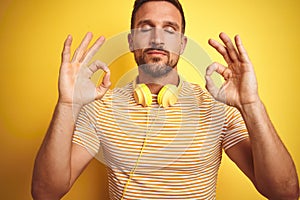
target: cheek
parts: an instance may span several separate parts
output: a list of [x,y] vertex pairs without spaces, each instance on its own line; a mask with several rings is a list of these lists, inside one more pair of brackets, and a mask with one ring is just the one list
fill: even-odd
[[181,49],[181,41],[177,40],[166,40],[165,46],[166,50],[167,50],[173,54],[180,55]]
[[171,64],[177,63],[180,57],[177,53],[171,53],[169,58],[169,62],[173,63]]
[[143,51],[140,49],[136,49],[135,51],[134,49],[134,53],[133,51],[135,59],[140,62],[143,58],[144,60],[143,55]]
[[150,41],[149,43],[149,41],[150,39],[146,37],[136,36],[133,41],[133,46],[134,50],[133,48],[134,52],[136,49],[137,51],[143,49],[148,48],[149,46]]

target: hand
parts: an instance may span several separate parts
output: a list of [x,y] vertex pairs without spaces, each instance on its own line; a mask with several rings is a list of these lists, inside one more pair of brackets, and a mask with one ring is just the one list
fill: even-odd
[[[72,37],[69,35],[65,41],[63,50],[62,55],[62,61],[60,69],[59,84],[59,102],[72,105],[79,105],[80,107],[93,101],[94,100],[102,98],[109,88],[111,84],[110,79],[110,72],[107,66],[103,63],[98,60],[94,61],[90,66],[87,66],[90,61],[95,54],[99,49],[104,42],[104,37],[98,38],[91,48],[87,49],[89,44],[92,39],[92,33],[87,33],[82,41],[80,45],[76,50],[70,62],[71,55],[70,54],[71,45],[72,41]],[[106,72],[103,78],[102,82],[99,87],[96,87],[94,83],[91,80],[91,76],[100,69]]]
[[[259,100],[256,77],[253,66],[243,45],[239,36],[235,36],[235,42],[236,48],[230,39],[225,33],[221,33],[219,36],[223,42],[224,46],[216,41],[211,39],[209,40],[209,44],[219,52],[223,56],[228,66],[227,68],[219,63],[214,63],[207,68],[205,77],[206,81],[206,87],[207,89],[215,99],[234,107],[240,108],[244,105],[255,103]],[[216,87],[211,77],[211,76],[214,71],[223,76],[225,80],[224,84],[219,88]]]

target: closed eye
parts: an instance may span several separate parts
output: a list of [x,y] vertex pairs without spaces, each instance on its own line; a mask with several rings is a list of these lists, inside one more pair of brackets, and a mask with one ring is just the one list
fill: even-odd
[[171,27],[172,26],[168,26],[164,28],[164,31],[171,34],[175,34],[176,31],[175,28]]
[[143,32],[147,32],[152,30],[153,28],[153,27],[147,24],[148,25],[142,25],[144,26],[140,27],[140,31]]

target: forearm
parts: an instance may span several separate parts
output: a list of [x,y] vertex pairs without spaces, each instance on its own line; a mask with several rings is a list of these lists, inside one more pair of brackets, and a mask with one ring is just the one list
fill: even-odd
[[32,194],[36,199],[40,199],[41,196],[42,199],[55,198],[59,199],[65,192],[67,192],[70,186],[71,170],[71,158],[72,136],[76,119],[79,111],[79,108],[64,104],[58,103],[55,109],[52,120],[42,145],[36,158],[35,163],[33,175],[32,186]]
[[264,106],[261,101],[256,102],[258,103],[245,105],[239,109],[245,121],[251,141],[254,169],[254,173],[256,184],[256,186],[260,191],[271,199],[298,199],[299,186],[298,179],[294,163],[290,155],[277,134],[269,118]]

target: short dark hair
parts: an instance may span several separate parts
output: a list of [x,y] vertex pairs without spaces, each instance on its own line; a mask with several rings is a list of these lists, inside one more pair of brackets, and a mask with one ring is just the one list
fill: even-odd
[[181,14],[182,18],[182,33],[186,32],[185,31],[185,27],[186,25],[184,13],[182,6],[178,0],[135,0],[135,1],[131,17],[131,29],[135,29],[134,28],[135,17],[136,13],[141,6],[145,3],[153,1],[163,1],[168,2],[172,4],[178,9]]

